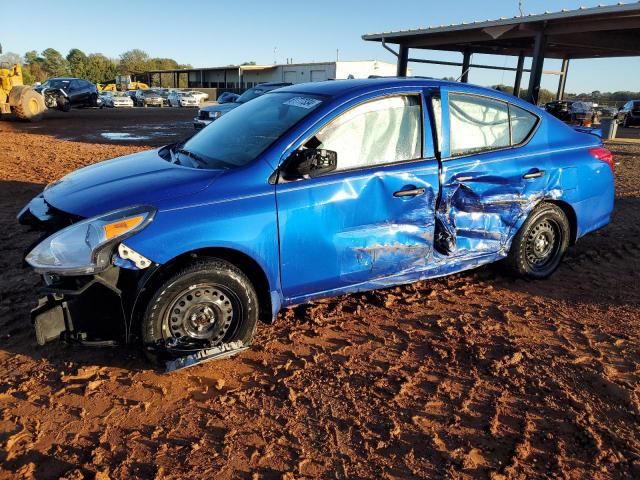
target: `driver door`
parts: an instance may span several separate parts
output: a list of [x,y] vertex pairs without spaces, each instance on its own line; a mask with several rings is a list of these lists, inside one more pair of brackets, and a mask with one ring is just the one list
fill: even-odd
[[280,242],[282,288],[286,303],[297,303],[313,297],[353,290],[374,288],[400,282],[423,270],[432,256],[435,204],[438,188],[438,163],[434,156],[432,137],[422,91],[415,91],[382,95],[364,100],[352,101],[320,126],[312,128],[305,140],[291,149],[319,148],[337,152],[337,170],[321,176],[284,181],[281,176],[276,187]]

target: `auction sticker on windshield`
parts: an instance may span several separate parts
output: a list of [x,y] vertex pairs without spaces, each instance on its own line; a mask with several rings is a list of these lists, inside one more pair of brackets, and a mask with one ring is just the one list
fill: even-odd
[[284,103],[284,105],[293,106],[308,109],[312,108],[318,105],[321,101],[317,99],[308,97],[294,97]]

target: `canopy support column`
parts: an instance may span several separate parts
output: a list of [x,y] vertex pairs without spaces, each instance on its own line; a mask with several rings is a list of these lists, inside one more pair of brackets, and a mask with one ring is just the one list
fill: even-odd
[[409,48],[404,45],[400,45],[397,62],[397,77],[407,77],[407,72],[408,60]]
[[460,80],[463,83],[468,83],[469,77],[470,62],[471,58],[471,53],[468,49],[463,52],[463,58],[462,69],[461,73]]
[[517,97],[520,96],[522,77],[524,66],[525,55],[522,51],[519,56],[516,69],[516,73],[514,85],[514,90],[513,95]]
[[569,59],[565,58],[562,62],[561,72],[560,75],[558,87],[556,98],[556,100],[562,100],[564,96],[569,65]]
[[543,31],[536,32],[535,38],[533,60],[529,82],[528,92],[527,93],[527,98],[530,103],[537,105],[543,68],[545,57],[547,38]]

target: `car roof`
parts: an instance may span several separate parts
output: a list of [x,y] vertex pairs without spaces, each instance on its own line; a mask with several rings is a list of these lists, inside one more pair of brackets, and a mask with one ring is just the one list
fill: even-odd
[[533,105],[508,93],[485,87],[454,81],[440,80],[423,77],[376,77],[378,78],[335,80],[319,82],[302,83],[278,89],[278,92],[289,93],[312,94],[331,97],[335,99],[345,96],[356,96],[383,89],[390,88],[450,88],[459,91],[485,95],[515,104],[527,110],[532,110]]
[[[376,77],[378,78],[360,79],[334,80],[296,84],[288,87],[281,88],[280,92],[303,93],[323,95],[334,97],[355,93],[360,90],[364,91],[373,90],[384,88],[401,87],[410,85],[424,88],[433,87],[443,87],[452,86],[459,87],[462,85],[485,90],[489,90],[482,87],[456,82],[424,78],[425,77]],[[499,93],[493,89],[489,91]]]

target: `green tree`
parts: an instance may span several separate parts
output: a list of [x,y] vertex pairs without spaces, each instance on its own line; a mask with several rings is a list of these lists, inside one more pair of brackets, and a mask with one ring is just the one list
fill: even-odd
[[86,74],[85,78],[94,83],[103,83],[114,80],[116,75],[117,75],[118,69],[116,62],[99,53],[93,53],[88,55],[87,59]]
[[52,48],[48,48],[41,53],[42,60],[41,65],[45,73],[50,77],[55,77],[68,75],[69,71],[68,61],[56,50]]
[[133,74],[142,73],[149,70],[149,65],[150,59],[148,54],[142,50],[138,49],[134,49],[120,54],[120,60],[118,66],[118,71],[123,74]]
[[72,76],[82,78],[86,78],[87,75],[88,59],[87,55],[79,49],[73,47],[69,52],[66,58],[68,63],[70,72]]
[[24,58],[23,75],[25,83],[32,84],[35,82],[44,82],[47,78],[47,73],[43,70],[42,66],[44,59],[38,55],[38,54],[35,50],[26,52]]

